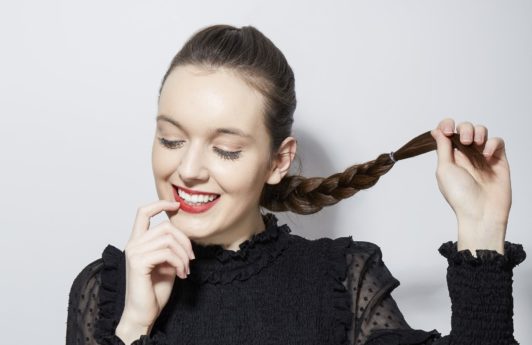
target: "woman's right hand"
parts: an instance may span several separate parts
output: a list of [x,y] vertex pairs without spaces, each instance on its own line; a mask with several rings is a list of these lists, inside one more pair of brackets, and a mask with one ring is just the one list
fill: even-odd
[[176,275],[185,280],[190,272],[189,263],[194,257],[191,243],[188,237],[167,220],[149,229],[150,218],[164,210],[175,211],[179,210],[179,203],[166,200],[160,200],[138,209],[131,236],[125,247],[126,285],[125,302],[124,309],[115,333],[123,338],[137,339],[140,335],[134,332],[149,333],[155,321],[168,301],[171,294]]

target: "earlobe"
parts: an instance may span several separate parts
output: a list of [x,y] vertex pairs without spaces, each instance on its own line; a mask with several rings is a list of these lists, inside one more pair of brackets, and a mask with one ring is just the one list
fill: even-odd
[[278,184],[281,180],[282,178],[277,168],[272,172],[272,173],[266,182],[268,184],[275,185],[273,184]]
[[297,146],[296,141],[294,137],[287,137],[280,146],[280,149],[274,162],[273,163],[274,166],[266,182],[266,183],[271,184],[278,184],[287,173],[294,158]]

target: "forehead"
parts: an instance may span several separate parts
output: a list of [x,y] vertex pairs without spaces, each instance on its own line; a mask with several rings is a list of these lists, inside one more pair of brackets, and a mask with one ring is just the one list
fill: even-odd
[[220,68],[213,71],[207,71],[195,66],[188,65],[175,68],[168,76],[163,86],[159,100],[159,113],[173,118],[188,128],[203,131],[217,127],[235,127],[253,135],[259,135],[264,129],[262,123],[263,99],[261,94],[242,80],[231,70]]

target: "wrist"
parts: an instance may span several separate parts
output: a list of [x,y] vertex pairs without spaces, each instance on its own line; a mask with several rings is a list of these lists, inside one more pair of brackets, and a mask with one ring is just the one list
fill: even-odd
[[469,249],[472,255],[475,256],[477,248],[478,249],[494,250],[504,255],[504,245],[506,230],[506,221],[487,220],[487,219],[474,221],[467,219],[458,219],[458,233],[457,250],[459,251]]
[[140,338],[141,335],[147,335],[151,330],[151,326],[138,325],[127,320],[127,318],[121,318],[117,326],[115,331],[115,335],[119,337],[126,345],[130,345],[134,341]]

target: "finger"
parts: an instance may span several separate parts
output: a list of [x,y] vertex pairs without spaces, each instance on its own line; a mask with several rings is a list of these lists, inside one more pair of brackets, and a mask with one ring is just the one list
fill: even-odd
[[457,132],[460,136],[460,142],[463,144],[468,145],[472,143],[473,141],[474,131],[474,127],[472,123],[470,122],[464,121],[466,122],[461,122],[457,127]]
[[454,121],[452,118],[443,118],[445,119],[441,120],[437,127],[437,128],[441,129],[441,130],[444,134],[448,136],[454,133],[455,126]]
[[483,145],[488,136],[487,137],[488,132],[487,128],[485,126],[481,125],[475,125],[474,128],[474,142],[478,145],[480,146]]
[[171,234],[180,245],[186,250],[187,254],[190,259],[194,259],[195,257],[192,247],[192,244],[188,236],[174,226],[169,220],[165,220],[156,226],[152,227],[148,232],[144,233],[142,240],[144,242],[149,241],[166,233]]
[[501,159],[506,159],[505,147],[505,143],[503,139],[499,137],[492,137],[486,141],[486,144],[483,151],[484,156],[488,159],[492,158],[493,157]]
[[457,149],[455,150],[454,151],[454,158],[456,165],[457,165],[465,169],[472,175],[476,176],[475,171],[476,169],[472,164],[469,158],[461,151]]
[[189,266],[189,257],[187,253],[183,247],[179,244],[171,233],[167,233],[162,235],[147,242],[142,245],[141,250],[139,247],[139,254],[143,254],[151,252],[159,249],[168,248],[172,249],[176,255],[180,258],[183,264],[186,271],[189,272],[188,268]]
[[186,274],[183,274],[184,270],[184,265],[179,257],[169,248],[164,248],[153,252],[145,253],[142,257],[142,265],[149,268],[150,272],[158,265],[166,262],[175,267],[180,278],[186,279]]
[[437,145],[437,150],[436,148],[438,159],[438,165],[440,166],[447,163],[454,163],[453,153],[453,149],[451,141],[449,138],[447,138],[440,128],[436,128],[431,131],[431,134],[436,141]]
[[174,201],[162,200],[157,201],[141,207],[137,209],[137,211],[131,236],[131,238],[137,238],[147,231],[149,227],[150,223],[150,218],[156,215],[164,210],[175,210],[179,208],[180,204]]

